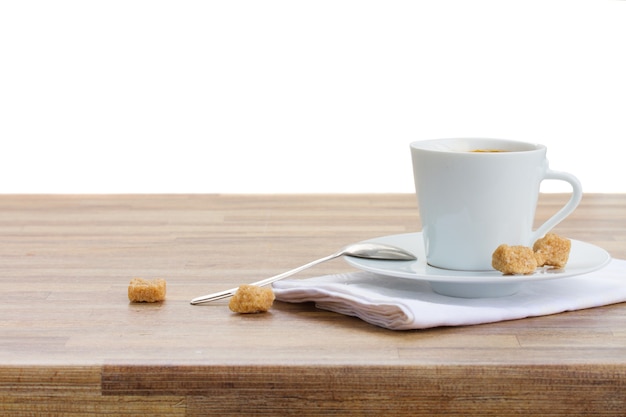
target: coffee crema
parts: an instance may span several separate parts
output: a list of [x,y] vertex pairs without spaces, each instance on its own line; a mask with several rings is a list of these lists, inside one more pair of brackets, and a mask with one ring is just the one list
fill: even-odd
[[474,149],[476,150],[472,150],[469,152],[484,153],[494,153],[505,152],[509,152],[505,150],[491,149]]

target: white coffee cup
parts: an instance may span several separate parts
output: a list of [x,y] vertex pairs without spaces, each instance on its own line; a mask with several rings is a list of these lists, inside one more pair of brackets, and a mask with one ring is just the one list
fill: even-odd
[[[473,271],[492,270],[491,262],[493,252],[500,244],[532,246],[535,240],[541,237],[575,210],[582,197],[582,188],[577,178],[570,174],[549,169],[546,157],[546,147],[542,145],[509,140],[478,138],[457,138],[419,141],[411,143],[411,149],[416,191],[427,261],[431,266],[448,269]],[[564,180],[572,186],[572,193],[568,203],[536,230],[532,230],[541,182],[546,179]]]

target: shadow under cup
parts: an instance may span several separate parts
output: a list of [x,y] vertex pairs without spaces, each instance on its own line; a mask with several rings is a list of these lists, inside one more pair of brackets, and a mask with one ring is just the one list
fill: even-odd
[[[533,242],[573,212],[582,197],[582,188],[579,181],[570,174],[549,169],[545,145],[498,139],[468,138],[453,139],[440,139],[412,142],[411,147],[415,186],[427,260],[431,266],[448,269],[473,271],[492,270],[491,261],[493,252],[500,244],[532,246]],[[536,230],[532,231],[540,186],[543,179],[554,179],[566,181],[572,186],[572,195],[567,204]]]

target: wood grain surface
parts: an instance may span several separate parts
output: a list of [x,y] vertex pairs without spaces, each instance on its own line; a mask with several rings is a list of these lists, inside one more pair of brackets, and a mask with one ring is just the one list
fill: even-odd
[[[626,303],[542,317],[474,326],[398,332],[378,328],[355,318],[318,310],[311,304],[276,303],[268,314],[240,315],[229,312],[227,300],[191,307],[190,298],[271,276],[330,253],[352,241],[421,230],[414,195],[0,195],[0,415],[20,416],[111,415],[231,416],[244,415],[449,415],[517,416],[526,415],[626,415]],[[585,195],[579,209],[555,229],[562,235],[602,246],[616,258],[626,259],[626,195]],[[167,301],[155,304],[131,304],[127,297],[127,286],[132,277],[167,279]],[[536,223],[550,216],[568,197],[553,193],[541,196]],[[353,270],[340,258],[299,274],[301,278]]]

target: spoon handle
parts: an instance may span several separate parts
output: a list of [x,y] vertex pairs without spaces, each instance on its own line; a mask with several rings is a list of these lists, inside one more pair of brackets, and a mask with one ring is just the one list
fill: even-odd
[[[333,259],[343,255],[344,251],[343,250],[327,256],[308,263],[299,267],[293,269],[260,281],[249,284],[256,286],[264,286],[288,277],[301,271],[316,265]],[[191,300],[191,304],[194,305],[214,301],[233,296],[239,288],[235,287],[230,289],[223,291],[198,297]]]

